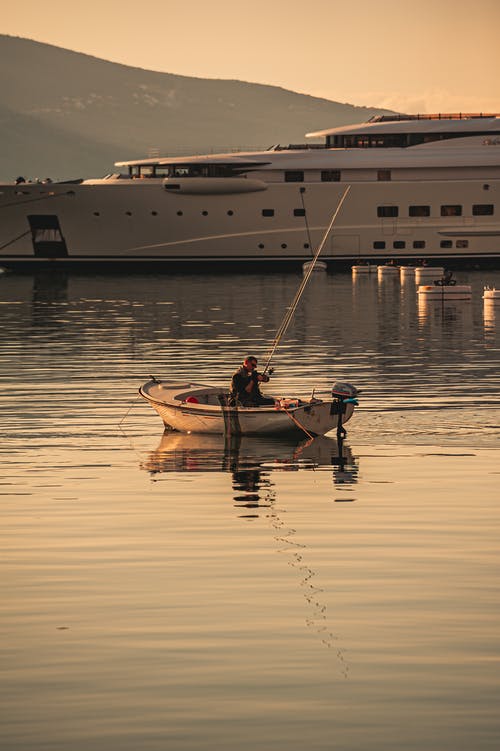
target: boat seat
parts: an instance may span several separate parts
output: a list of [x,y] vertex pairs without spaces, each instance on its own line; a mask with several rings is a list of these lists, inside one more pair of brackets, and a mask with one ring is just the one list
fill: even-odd
[[220,396],[220,391],[208,392],[202,392],[193,391],[182,394],[177,394],[176,399],[180,401],[192,404],[210,405],[215,406],[220,404],[219,398]]

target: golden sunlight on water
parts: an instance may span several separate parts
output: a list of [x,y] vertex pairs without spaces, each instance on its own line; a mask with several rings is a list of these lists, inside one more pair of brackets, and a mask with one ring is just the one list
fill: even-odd
[[[315,384],[326,388],[341,373],[363,388],[361,405],[350,423],[342,455],[333,439],[242,439],[225,443],[223,438],[165,433],[154,411],[136,397],[136,388],[150,371],[187,377],[195,361],[198,381],[218,382],[250,347],[260,354],[297,282],[295,276],[254,279],[247,299],[241,279],[61,278],[56,285],[25,276],[3,279],[2,332],[3,424],[1,498],[3,566],[0,628],[3,656],[1,733],[7,751],[221,750],[384,749],[489,751],[499,746],[499,572],[498,329],[477,299],[465,309],[420,311],[413,289],[369,282],[361,288],[344,275],[314,281],[318,310],[303,312],[277,360],[276,388],[281,392],[293,381],[307,395]],[[249,306],[265,331],[257,337],[240,320]],[[228,339],[226,321],[239,329]],[[478,290],[484,279],[471,275]]]

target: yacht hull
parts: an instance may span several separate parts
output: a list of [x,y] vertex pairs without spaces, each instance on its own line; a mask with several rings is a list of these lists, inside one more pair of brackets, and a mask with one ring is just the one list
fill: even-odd
[[[55,184],[51,185],[0,186],[0,262],[9,265],[60,263],[71,264],[106,263],[197,265],[304,263],[323,236],[346,184],[313,182],[301,184],[269,183],[266,191],[230,194],[173,194],[164,190],[161,181],[104,180],[78,185]],[[332,234],[327,240],[321,257],[329,266],[357,262],[361,258],[376,263],[392,257],[403,263],[424,257],[443,266],[500,259],[500,206],[496,206],[493,216],[440,216],[440,205],[457,204],[470,208],[481,200],[493,204],[500,190],[500,181],[491,179],[487,195],[482,180],[465,180],[427,180],[382,183],[354,182]],[[431,217],[414,219],[408,216],[408,205],[431,205]],[[378,206],[397,205],[401,208],[398,218],[378,218]],[[305,199],[308,227],[301,212],[301,187],[305,188]],[[265,210],[274,212],[272,216],[263,216]]]

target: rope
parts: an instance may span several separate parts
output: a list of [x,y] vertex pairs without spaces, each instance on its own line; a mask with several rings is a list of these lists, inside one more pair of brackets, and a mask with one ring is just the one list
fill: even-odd
[[310,249],[312,255],[312,245],[309,226],[308,222],[307,215],[304,198],[305,188],[301,186],[300,191],[300,196],[304,213],[304,217],[305,225],[307,236],[309,249]]
[[270,353],[267,359],[263,374],[268,370],[269,365],[274,353],[287,329],[292,319],[305,288],[314,269],[315,264],[323,248],[330,233],[344,201],[351,187],[349,184],[343,194],[333,215],[329,225],[307,271],[304,276],[291,305],[287,310],[280,326],[274,338]]
[[284,408],[284,410],[289,417],[310,439],[314,438],[299,421],[295,417],[288,409]]
[[51,191],[40,196],[32,197],[16,201],[12,201],[8,203],[4,203],[0,206],[0,210],[1,209],[13,206],[22,206],[31,203],[43,201],[51,199],[74,195],[75,191],[72,190],[60,193]]
[[134,399],[130,405],[126,412],[118,424],[118,427],[121,428],[121,426],[124,421],[127,417],[131,410],[134,406],[137,400],[140,399],[140,395],[139,395],[134,398]]
[[28,230],[0,246],[0,250],[2,250],[14,243],[18,240],[27,235],[32,231]]

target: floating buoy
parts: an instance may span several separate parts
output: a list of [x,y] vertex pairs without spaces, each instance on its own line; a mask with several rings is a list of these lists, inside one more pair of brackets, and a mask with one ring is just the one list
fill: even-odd
[[376,265],[366,264],[361,264],[357,265],[352,265],[352,271],[353,275],[362,274],[368,274],[375,273],[376,269]]
[[312,261],[305,262],[302,267],[303,273],[307,273],[310,269],[313,265],[313,273],[318,272],[327,272],[327,264],[324,262],[319,260],[315,263]]
[[453,300],[470,300],[472,296],[471,285],[424,285],[418,287],[418,291],[419,299],[432,300],[444,300],[448,301]]
[[487,301],[491,301],[500,302],[500,291],[495,288],[485,287],[483,293],[483,300]]
[[416,284],[426,283],[425,282],[437,280],[443,277],[444,273],[444,267],[416,267],[415,272],[415,280]]
[[379,277],[392,276],[399,276],[399,267],[394,265],[386,264],[388,265],[381,265],[377,266],[377,273]]

